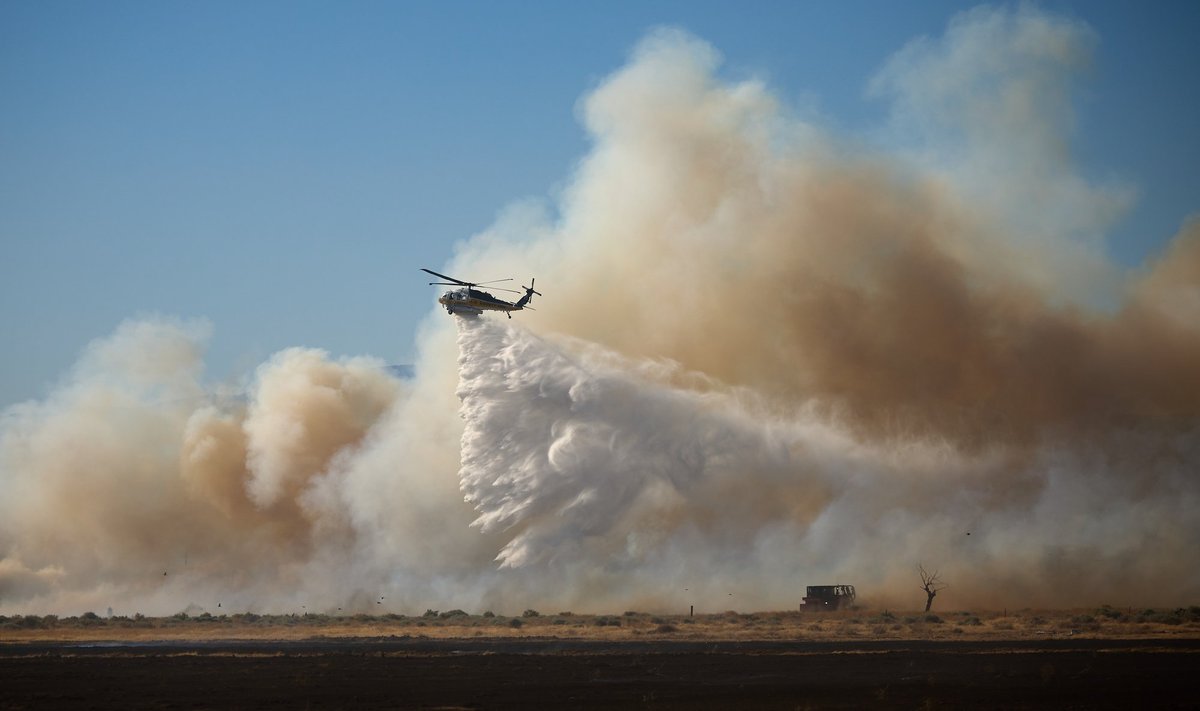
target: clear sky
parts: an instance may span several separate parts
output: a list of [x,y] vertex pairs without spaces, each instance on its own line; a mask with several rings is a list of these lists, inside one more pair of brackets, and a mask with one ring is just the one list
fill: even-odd
[[[2,0],[0,9],[0,407],[45,395],[86,344],[130,317],[155,313],[210,320],[214,328],[209,361],[213,379],[245,372],[282,347],[299,345],[411,363],[417,322],[430,311],[437,294],[418,267],[440,268],[457,242],[485,229],[505,206],[528,197],[552,199],[589,146],[576,114],[576,100],[621,65],[648,29],[676,25],[711,43],[724,55],[726,75],[761,77],[783,99],[816,110],[843,133],[864,135],[883,121],[887,107],[866,95],[866,84],[890,56],[915,37],[943,33],[948,20],[971,2],[817,2],[75,2]],[[1099,36],[1092,69],[1079,86],[1075,155],[1090,176],[1134,185],[1138,202],[1108,238],[1113,258],[1132,268],[1154,253],[1200,205],[1200,80],[1200,3],[1042,2],[1038,6],[1085,21]]]

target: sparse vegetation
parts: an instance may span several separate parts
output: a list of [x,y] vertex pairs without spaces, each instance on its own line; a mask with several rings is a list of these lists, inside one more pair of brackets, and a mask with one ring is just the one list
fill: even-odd
[[1200,605],[1186,608],[1125,610],[1106,607],[1070,610],[1023,610],[1012,614],[986,611],[958,611],[939,614],[869,610],[821,612],[763,612],[746,614],[730,611],[696,616],[632,611],[596,615],[565,612],[547,616],[524,613],[517,617],[499,616],[490,611],[475,615],[459,608],[441,612],[431,609],[420,616],[317,613],[269,614],[250,612],[217,615],[197,607],[166,617],[82,614],[72,617],[26,615],[0,616],[0,642],[42,639],[213,639],[232,638],[299,639],[317,636],[424,636],[434,638],[494,636],[528,636],[574,638],[635,639],[645,635],[671,635],[680,639],[776,640],[885,638],[890,639],[940,639],[952,636],[973,639],[1040,639],[1081,635],[1108,638],[1163,636],[1200,638]]
[[1180,625],[1185,621],[1186,611],[1181,608],[1175,611],[1155,610],[1144,610],[1137,616],[1136,621],[1143,623],[1161,624],[1170,625]]

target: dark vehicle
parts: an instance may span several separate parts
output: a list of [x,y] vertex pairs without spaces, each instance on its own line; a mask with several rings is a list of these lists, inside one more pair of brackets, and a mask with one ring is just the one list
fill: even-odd
[[843,607],[848,607],[854,602],[856,595],[854,585],[842,585],[806,586],[806,595],[803,599],[802,610],[836,610]]

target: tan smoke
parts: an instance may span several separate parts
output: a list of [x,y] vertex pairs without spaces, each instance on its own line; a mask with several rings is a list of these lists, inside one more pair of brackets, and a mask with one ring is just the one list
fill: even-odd
[[[713,52],[688,38],[665,33],[644,44],[639,61],[612,78],[586,102],[586,117],[601,140],[570,193],[561,226],[551,239],[566,245],[545,261],[543,283],[553,292],[530,322],[643,356],[669,358],[727,382],[771,392],[789,401],[814,399],[830,406],[869,436],[945,436],[961,444],[1033,439],[1050,429],[1083,429],[1149,417],[1185,419],[1200,413],[1200,321],[1170,314],[1195,304],[1194,224],[1152,270],[1109,296],[1118,306],[1099,308],[1068,288],[1077,275],[1064,269],[1062,284],[1044,284],[1027,274],[1080,249],[1070,229],[1032,246],[1013,231],[1029,219],[1023,212],[1011,220],[994,205],[973,205],[940,174],[918,171],[908,162],[838,147],[809,126],[788,121],[759,84],[725,85],[712,77]],[[1068,165],[1048,169],[1035,145],[1026,174],[1008,158],[1006,170],[1051,192],[1061,187]],[[1035,117],[1019,116],[1033,136],[1023,140],[1002,127],[1010,152],[1048,141]],[[1061,74],[1079,61],[1075,48],[1066,67],[1043,60],[1039,74]],[[1106,192],[1098,189],[1079,204],[1080,210],[1103,200]],[[473,269],[485,269],[498,255],[487,250]],[[995,154],[982,136],[979,161]],[[1070,41],[1075,27],[1066,26],[1058,43]],[[1039,37],[1055,28],[1042,21]],[[1064,78],[1042,81],[1056,88]]]
[[[226,577],[225,588],[232,591],[256,581],[277,581],[287,565],[306,562],[316,546],[316,531],[326,536],[346,527],[311,499],[314,485],[338,457],[348,456],[399,394],[400,387],[375,360],[357,359],[333,362],[320,352],[298,349],[284,351],[259,368],[245,402],[220,405],[199,383],[204,328],[169,321],[145,320],[123,324],[112,337],[93,343],[65,385],[47,402],[19,406],[7,412],[3,440],[5,491],[2,538],[8,574],[0,576],[7,603],[18,602],[33,593],[94,593],[101,580],[117,588],[121,597],[177,584],[188,585],[213,574]],[[13,597],[10,585],[26,594]]]
[[[877,596],[903,595],[917,561],[937,559],[957,567],[959,599],[998,604],[1014,599],[1060,604],[1111,599],[1184,600],[1200,592],[1196,557],[1186,542],[1200,533],[1195,483],[1200,412],[1200,229],[1191,221],[1148,266],[1125,273],[1105,259],[1101,235],[1131,199],[1126,187],[1088,184],[1071,164],[1069,86],[1094,42],[1089,29],[1026,7],[972,11],[956,19],[941,42],[917,41],[889,63],[874,87],[895,100],[895,127],[917,135],[904,149],[885,152],[846,141],[785,111],[759,82],[731,84],[718,80],[719,58],[710,47],[680,32],[660,31],[641,45],[632,63],[603,83],[582,106],[598,144],[565,194],[558,219],[516,210],[464,248],[452,269],[467,274],[536,273],[547,296],[522,320],[543,333],[565,333],[639,359],[667,359],[725,386],[742,386],[766,399],[764,416],[805,423],[811,415],[856,439],[869,461],[848,464],[837,447],[791,439],[793,473],[746,458],[741,483],[709,471],[673,505],[632,520],[611,514],[610,542],[666,529],[664,549],[737,555],[762,589],[772,565],[871,582]],[[546,535],[559,547],[566,532],[532,501],[502,561],[539,554],[528,542]],[[512,513],[484,486],[479,494],[480,525]],[[744,513],[742,534],[702,532],[730,508]],[[464,476],[474,492],[496,470],[464,460]],[[727,581],[736,564],[717,570],[692,562],[709,579]],[[476,412],[467,408],[468,434],[487,432]],[[560,500],[553,514],[568,521],[580,507]],[[785,531],[788,545],[760,541],[770,531]],[[813,448],[833,459],[813,469]],[[644,504],[625,493],[627,514]],[[806,501],[788,511],[790,495]]]
[[445,272],[465,278],[538,277],[534,312],[467,325],[435,312],[422,328],[416,378],[401,384],[372,359],[334,359],[316,350],[290,349],[273,356],[236,394],[202,380],[203,326],[155,319],[130,322],[90,347],[52,397],[6,410],[0,431],[0,612],[78,612],[88,609],[171,613],[193,603],[205,609],[392,611],[546,607],[583,610],[791,608],[804,584],[853,582],[875,602],[914,606],[917,561],[944,573],[947,605],[1187,604],[1200,594],[1200,485],[1200,223],[1189,222],[1161,254],[1139,269],[1124,271],[1104,258],[1103,233],[1131,200],[1128,188],[1088,183],[1070,161],[1070,85],[1095,44],[1090,29],[1036,9],[985,9],[960,14],[941,38],[916,40],[890,60],[871,86],[893,109],[887,129],[866,139],[847,138],[790,110],[761,81],[726,82],[715,49],[681,31],[656,31],[580,107],[594,144],[551,214],[531,203],[514,206],[488,231],[464,243]]

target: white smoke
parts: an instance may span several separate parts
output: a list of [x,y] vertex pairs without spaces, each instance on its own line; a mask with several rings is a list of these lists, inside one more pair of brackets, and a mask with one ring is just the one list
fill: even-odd
[[[1163,598],[1156,586],[1170,570],[1174,586],[1195,587],[1198,575],[1187,567],[1191,536],[1200,530],[1197,493],[1186,472],[1198,451],[1194,435],[1186,432],[1162,442],[1158,433],[1127,433],[1113,455],[1092,443],[1077,450],[1056,445],[1017,457],[1003,447],[968,454],[939,440],[860,441],[815,410],[773,411],[753,393],[726,388],[667,363],[626,361],[591,344],[542,338],[517,326],[481,320],[460,323],[462,413],[464,420],[461,481],[467,499],[479,511],[474,526],[507,534],[497,560],[531,574],[602,565],[609,585],[659,602],[679,596],[671,582],[719,605],[720,590],[734,590],[739,603],[776,607],[792,599],[801,579],[852,580],[885,599],[911,586],[913,561],[924,559],[956,572],[956,586],[973,602],[1001,604],[1010,599],[1063,604],[1088,597],[1095,588],[1110,596],[1134,593],[1145,599]],[[1181,452],[1179,460],[1142,461],[1137,481],[1129,479],[1121,458],[1150,456],[1165,446]],[[1124,570],[1132,572],[1124,593],[1102,582]]]

